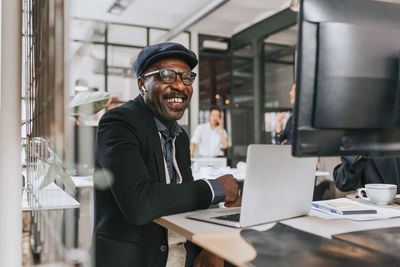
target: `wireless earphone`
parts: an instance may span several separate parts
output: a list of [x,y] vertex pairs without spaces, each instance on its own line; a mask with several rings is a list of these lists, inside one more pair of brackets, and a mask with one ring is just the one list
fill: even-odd
[[147,90],[143,85],[141,88],[142,92],[147,92]]

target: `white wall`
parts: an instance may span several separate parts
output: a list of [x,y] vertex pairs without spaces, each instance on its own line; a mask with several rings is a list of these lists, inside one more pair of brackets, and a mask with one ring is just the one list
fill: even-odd
[[21,149],[20,144],[21,140],[20,136],[21,112],[21,68],[22,60],[21,55],[22,17],[21,1],[15,1],[7,0],[1,2],[1,76],[0,99],[0,215],[0,266],[5,266],[10,267],[21,266],[22,255],[21,250],[22,219],[21,202],[22,181],[21,174]]

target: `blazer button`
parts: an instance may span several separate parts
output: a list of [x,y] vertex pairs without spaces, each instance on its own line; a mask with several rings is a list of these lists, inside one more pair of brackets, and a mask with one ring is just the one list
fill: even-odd
[[165,245],[161,245],[160,249],[162,252],[166,252],[167,250],[167,246]]

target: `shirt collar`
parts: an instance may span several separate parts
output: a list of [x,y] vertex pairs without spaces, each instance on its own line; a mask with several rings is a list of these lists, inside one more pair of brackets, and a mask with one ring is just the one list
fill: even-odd
[[174,121],[170,128],[169,132],[168,129],[160,120],[155,117],[153,117],[158,131],[162,133],[167,133],[173,137],[177,136],[183,131],[177,122],[178,121]]

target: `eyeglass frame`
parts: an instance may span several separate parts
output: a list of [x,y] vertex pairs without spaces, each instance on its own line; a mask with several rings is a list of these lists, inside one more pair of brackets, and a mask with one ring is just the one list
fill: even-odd
[[[179,72],[169,69],[158,69],[160,70],[155,70],[141,75],[141,77],[145,78],[152,75],[156,74],[160,74],[159,75],[163,82],[168,83],[166,84],[171,84],[175,82],[178,76],[179,75],[182,81],[182,83],[186,85],[187,86],[191,86],[195,80],[195,79],[197,75],[195,72],[189,71],[183,72]],[[172,71],[174,74],[175,72],[175,77],[174,81],[170,82],[167,82],[162,78],[161,71],[165,71],[163,70]],[[187,84],[183,81],[182,74],[185,73],[189,73],[194,74],[194,77],[192,83],[188,84]]]

